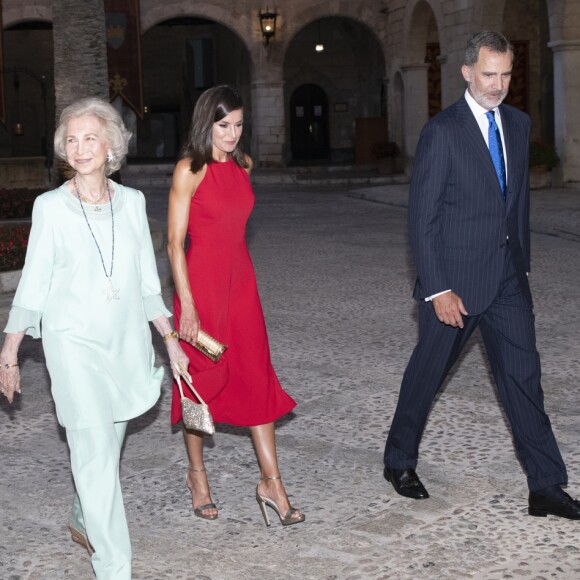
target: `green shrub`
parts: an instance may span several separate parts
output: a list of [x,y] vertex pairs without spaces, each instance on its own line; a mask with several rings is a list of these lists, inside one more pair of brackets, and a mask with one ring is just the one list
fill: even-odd
[[549,170],[551,170],[559,164],[560,160],[557,154],[555,146],[539,141],[534,141],[530,143],[529,162],[530,167],[544,166]]

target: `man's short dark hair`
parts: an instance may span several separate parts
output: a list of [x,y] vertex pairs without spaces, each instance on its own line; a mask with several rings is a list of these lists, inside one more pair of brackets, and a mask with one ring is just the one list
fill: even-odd
[[464,56],[464,65],[472,67],[477,63],[480,49],[486,48],[493,52],[502,53],[511,52],[513,57],[514,51],[513,46],[507,38],[501,33],[493,31],[486,31],[475,34],[469,41]]

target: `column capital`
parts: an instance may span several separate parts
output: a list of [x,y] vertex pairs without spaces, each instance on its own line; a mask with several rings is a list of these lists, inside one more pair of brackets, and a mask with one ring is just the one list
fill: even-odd
[[258,80],[251,83],[252,88],[256,89],[260,89],[279,88],[284,86],[285,82],[284,80],[276,81],[268,81]]
[[426,71],[430,68],[430,64],[426,63],[418,63],[416,64],[404,65],[400,67],[402,72],[421,71],[423,70]]
[[561,40],[557,41],[548,42],[547,46],[554,52],[571,51],[580,51],[580,40]]

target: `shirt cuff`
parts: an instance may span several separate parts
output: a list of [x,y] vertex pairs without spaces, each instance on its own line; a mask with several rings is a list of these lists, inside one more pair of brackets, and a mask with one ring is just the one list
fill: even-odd
[[431,301],[435,298],[441,295],[453,291],[450,289],[443,291],[432,295],[424,299],[426,302]]
[[15,333],[24,331],[27,334],[33,338],[41,338],[41,322],[42,313],[38,311],[34,311],[13,305],[10,311],[7,325],[4,331],[6,333]]
[[163,301],[161,294],[157,294],[159,295],[154,295],[143,297],[143,302],[146,314],[148,321],[152,321],[162,316],[171,317],[172,315],[170,311],[166,307]]

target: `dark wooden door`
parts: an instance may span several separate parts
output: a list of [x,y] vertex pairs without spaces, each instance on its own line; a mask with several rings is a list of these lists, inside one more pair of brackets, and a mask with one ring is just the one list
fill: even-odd
[[297,88],[292,95],[290,100],[291,134],[291,143],[292,157],[296,160],[319,159],[326,159],[329,154],[328,121],[328,99],[323,89],[313,84],[306,84]]

